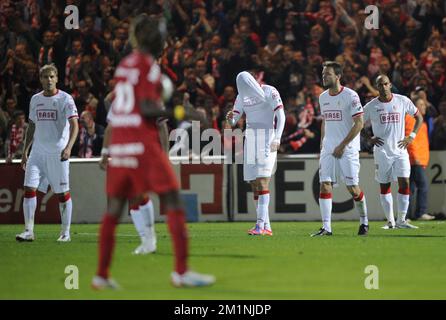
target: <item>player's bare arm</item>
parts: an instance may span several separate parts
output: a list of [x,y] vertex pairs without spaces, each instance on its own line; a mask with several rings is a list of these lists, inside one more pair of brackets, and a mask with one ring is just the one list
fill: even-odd
[[109,125],[105,128],[103,142],[101,153],[101,158],[99,162],[99,165],[100,169],[105,170],[107,166],[109,158],[109,154],[108,149],[111,133],[111,125]]
[[160,140],[161,145],[163,149],[167,154],[169,150],[169,136],[167,124],[165,120],[164,120],[157,123]]
[[24,151],[22,156],[21,165],[22,169],[24,170],[26,169],[26,165],[28,158],[28,151],[32,143],[34,135],[35,129],[35,123],[31,120],[29,118],[29,123],[27,128],[26,130],[24,147]]
[[69,119],[70,130],[70,134],[68,143],[66,147],[62,150],[61,157],[61,161],[65,161],[69,159],[70,157],[72,148],[76,140],[79,130],[78,120],[76,116],[75,118],[73,118]]
[[362,129],[364,125],[364,122],[362,114],[357,116],[354,119],[354,123],[351,130],[350,131],[344,140],[334,149],[333,156],[336,158],[341,158],[344,152],[346,146],[359,134]]
[[423,122],[423,117],[420,112],[417,112],[415,116],[414,116],[416,120],[413,131],[407,136],[402,140],[398,142],[398,147],[404,149],[406,149],[409,144],[415,139],[415,137]]

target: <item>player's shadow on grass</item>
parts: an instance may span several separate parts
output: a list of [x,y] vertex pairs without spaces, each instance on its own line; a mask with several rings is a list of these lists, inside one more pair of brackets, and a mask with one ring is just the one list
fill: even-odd
[[[252,255],[234,254],[214,254],[210,253],[208,254],[190,254],[190,257],[195,257],[214,258],[226,258],[245,259],[257,259],[261,257],[261,256]],[[157,252],[156,255],[163,256],[172,256],[172,254],[170,253],[163,253]]]

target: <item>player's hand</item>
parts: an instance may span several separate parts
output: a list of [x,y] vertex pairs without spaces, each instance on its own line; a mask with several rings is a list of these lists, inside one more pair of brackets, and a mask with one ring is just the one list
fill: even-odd
[[273,152],[275,152],[279,150],[280,146],[280,142],[272,142],[270,147],[270,151]]
[[26,152],[25,152],[22,157],[21,164],[22,169],[25,170],[26,170],[26,168],[28,157],[26,154]]
[[343,154],[345,149],[345,145],[341,144],[335,148],[333,152],[333,156],[336,158],[341,158]]
[[372,137],[370,140],[370,142],[372,145],[380,147],[384,145],[384,143],[383,139],[382,139],[378,137]]
[[70,158],[71,152],[71,148],[67,147],[61,152],[61,161],[66,161]]
[[226,115],[226,119],[230,122],[233,120],[234,116],[234,114],[232,110],[231,110],[229,111],[228,111]]
[[402,149],[407,149],[407,147],[414,139],[412,137],[408,136],[407,135],[404,139],[398,142],[398,147]]
[[105,170],[106,170],[108,164],[109,156],[107,155],[102,155],[101,160],[100,158],[99,165],[100,169]]

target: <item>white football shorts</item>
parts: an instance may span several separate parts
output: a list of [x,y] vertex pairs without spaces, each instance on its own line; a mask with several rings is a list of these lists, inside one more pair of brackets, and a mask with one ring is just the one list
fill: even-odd
[[[46,184],[45,178],[51,187],[52,191],[57,194],[69,191],[69,160],[65,161],[60,160],[61,156],[57,154],[46,154],[31,152],[26,167],[25,173],[24,186],[36,189],[41,183]],[[42,187],[40,185],[39,191]]]
[[320,153],[319,172],[319,182],[331,182],[335,185],[339,185],[339,178],[344,181],[347,186],[352,186],[359,185],[359,171],[360,169],[359,152],[355,151],[345,151],[343,155],[340,159],[335,158],[332,153],[324,152]]
[[399,155],[395,155],[389,156],[384,152],[377,150],[374,153],[374,159],[376,167],[375,170],[375,180],[380,183],[385,184],[390,183],[393,181],[397,181],[397,177],[409,178],[411,170],[410,162],[408,153],[406,152]]
[[[259,178],[267,177],[271,177],[275,171],[275,167],[277,156],[277,152],[270,152],[270,144],[271,138],[266,137],[264,142],[261,140],[256,140],[256,143],[253,143],[251,139],[245,139],[244,150],[244,163],[243,167],[244,173],[244,181],[253,181]],[[251,143],[246,142],[251,140]]]

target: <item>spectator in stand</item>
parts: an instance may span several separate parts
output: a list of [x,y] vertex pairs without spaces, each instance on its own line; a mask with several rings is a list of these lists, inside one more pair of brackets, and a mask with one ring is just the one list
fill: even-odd
[[[429,185],[426,172],[426,168],[429,162],[429,144],[427,123],[424,120],[415,138],[407,148],[409,156],[411,167],[410,181],[409,216],[414,220],[434,220],[433,216],[427,214],[428,206],[428,191]],[[407,114],[405,120],[405,135],[408,136],[413,129],[415,124],[415,119]],[[422,98],[418,98],[415,102],[415,104],[423,118],[425,118],[427,106]]]
[[25,120],[25,113],[20,110],[15,111],[13,118],[13,123],[9,132],[6,140],[7,154],[6,163],[11,163],[13,159],[21,159],[22,155],[24,151],[24,143],[25,133],[28,125]]
[[76,143],[73,149],[73,154],[81,158],[87,158],[96,157],[100,156],[103,140],[105,130],[103,126],[95,123],[91,112],[87,111],[83,111],[80,118],[80,126],[79,135]]
[[76,89],[73,93],[72,96],[75,102],[78,109],[81,114],[84,110],[89,111],[93,118],[96,119],[96,113],[99,101],[90,91],[90,87],[86,80],[81,80],[76,83]]

